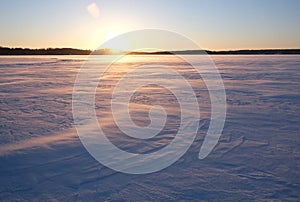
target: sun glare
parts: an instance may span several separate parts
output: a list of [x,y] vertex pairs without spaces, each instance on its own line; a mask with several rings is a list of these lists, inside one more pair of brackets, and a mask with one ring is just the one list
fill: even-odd
[[[114,41],[116,40],[111,40],[114,38],[119,36],[123,34],[124,32],[119,31],[115,31],[113,32],[109,32],[102,38],[104,38],[103,43],[106,49],[107,48],[112,49],[112,51],[115,50],[120,50],[125,51],[129,49],[129,45],[127,39],[123,37],[120,37],[120,40]],[[107,45],[107,46],[105,45],[106,43]]]
[[[126,39],[123,39],[123,37],[117,37],[119,36],[129,31],[130,31],[130,29],[124,26],[125,25],[116,27],[114,26],[109,26],[109,25],[104,28],[99,24],[91,24],[89,29],[90,33],[94,33],[89,37],[88,42],[90,47],[93,47],[93,49],[102,48],[114,49],[119,50],[128,50],[128,45],[129,45]],[[122,40],[118,40],[118,42],[113,42],[116,41],[111,39],[117,38]],[[110,23],[108,22],[107,22],[105,23]]]

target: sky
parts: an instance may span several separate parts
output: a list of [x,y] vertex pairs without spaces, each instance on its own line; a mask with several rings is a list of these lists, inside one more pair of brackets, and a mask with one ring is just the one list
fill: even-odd
[[[85,49],[95,49],[107,40],[122,33],[142,29],[162,29],[172,31],[184,35],[197,43],[202,49],[217,50],[258,49],[281,48],[300,48],[300,0],[190,0],[186,1],[180,0],[55,0],[0,0],[0,46],[36,48],[61,47],[67,47]],[[171,45],[166,49],[173,49]]]

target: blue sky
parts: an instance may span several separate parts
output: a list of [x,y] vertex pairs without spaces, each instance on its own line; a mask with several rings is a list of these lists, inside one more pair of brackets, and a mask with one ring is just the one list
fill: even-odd
[[[137,29],[154,28],[163,29],[177,32],[189,37],[205,49],[216,50],[241,49],[282,48],[300,48],[300,1],[296,0],[193,0],[186,1],[170,0],[86,0],[0,0],[0,15],[1,31],[0,46],[39,48],[54,47],[70,47],[86,49],[94,49],[106,40],[119,34]],[[87,10],[90,4],[96,5],[96,14]]]

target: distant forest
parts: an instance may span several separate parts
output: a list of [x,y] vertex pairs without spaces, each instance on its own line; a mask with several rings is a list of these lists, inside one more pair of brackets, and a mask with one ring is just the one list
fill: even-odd
[[0,47],[0,55],[88,55],[93,51],[88,50],[84,50],[69,48],[56,48],[38,49],[20,48],[16,48]]
[[15,48],[1,47],[0,45],[0,55],[88,55],[92,53],[98,55],[126,54],[138,55],[145,54],[149,55],[158,54],[156,55],[163,54],[163,55],[170,54],[191,54],[195,55],[199,54],[220,55],[250,55],[273,54],[300,54],[300,49],[275,49],[253,50],[234,50],[226,51],[192,50],[172,51],[150,52],[133,52],[119,51],[107,49],[100,49],[95,51],[89,50],[85,50],[69,48],[55,48],[39,49],[19,48]]

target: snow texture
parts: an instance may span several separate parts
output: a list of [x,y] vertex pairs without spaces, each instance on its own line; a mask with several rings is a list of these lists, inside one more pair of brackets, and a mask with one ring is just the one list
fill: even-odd
[[[216,56],[212,57],[222,76],[227,96],[227,116],[222,136],[212,153],[202,160],[198,160],[198,153],[210,123],[210,104],[209,95],[200,76],[182,61],[170,56],[154,56],[127,56],[131,58],[112,66],[102,79],[98,86],[95,107],[100,124],[110,141],[123,150],[138,153],[149,153],[163,148],[174,138],[180,122],[180,112],[177,100],[168,90],[157,86],[149,85],[138,90],[131,98],[130,111],[133,121],[138,125],[146,127],[149,123],[148,111],[154,105],[163,106],[168,115],[164,129],[156,136],[148,140],[138,139],[124,135],[118,128],[113,120],[110,108],[111,92],[118,81],[131,66],[152,63],[169,66],[175,69],[185,77],[194,89],[198,100],[201,116],[196,139],[185,155],[168,168],[155,173],[143,175],[133,175],[117,172],[105,167],[92,158],[80,142],[73,124],[72,109],[72,93],[74,81],[77,73],[87,56],[18,56],[0,57],[0,111],[0,201],[34,200],[85,201],[96,200],[105,201],[159,201],[179,200],[200,201],[275,200],[300,201],[300,56],[282,56],[278,55],[266,56]],[[200,63],[202,56],[188,56]],[[111,56],[102,56],[104,61]]]

